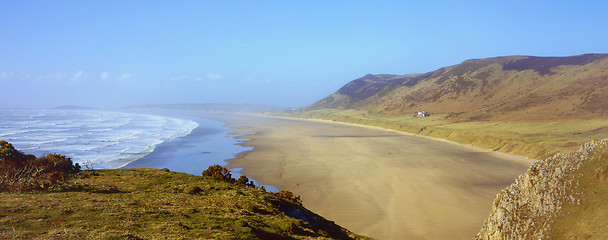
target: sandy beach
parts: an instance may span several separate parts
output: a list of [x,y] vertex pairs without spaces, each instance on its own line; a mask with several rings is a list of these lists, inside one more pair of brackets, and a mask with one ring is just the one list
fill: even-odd
[[230,161],[229,168],[243,168],[242,173],[262,184],[273,185],[301,196],[306,207],[330,220],[357,233],[380,239],[470,239],[477,233],[488,214],[496,194],[514,181],[515,177],[524,172],[532,161],[527,159],[427,138],[382,129],[328,122],[235,115],[214,116],[239,132],[256,132],[256,134],[243,136],[249,139],[244,145],[254,147],[254,151],[245,152]]

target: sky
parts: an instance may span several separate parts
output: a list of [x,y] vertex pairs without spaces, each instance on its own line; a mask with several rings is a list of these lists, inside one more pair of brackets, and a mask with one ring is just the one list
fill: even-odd
[[46,108],[64,105],[74,105],[109,108],[143,104],[203,103],[261,104],[283,107],[303,107],[329,95],[347,83],[366,74],[398,74],[423,73],[471,59],[510,55],[567,56],[589,53],[608,53],[608,1],[544,1],[465,1],[313,1],[282,0],[278,1],[109,1],[28,1],[0,0],[0,107]]

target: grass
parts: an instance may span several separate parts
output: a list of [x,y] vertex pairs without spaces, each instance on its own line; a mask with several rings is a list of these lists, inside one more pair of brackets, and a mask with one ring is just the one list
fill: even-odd
[[368,111],[352,110],[323,109],[305,112],[292,113],[299,117],[324,119],[379,127],[444,139],[456,142],[523,156],[534,159],[542,159],[557,153],[563,153],[576,150],[582,144],[594,139],[604,139],[608,134],[608,119],[567,119],[559,121],[554,120],[536,121],[516,121],[484,120],[476,121],[464,118],[459,118],[457,114],[445,113],[436,113],[429,117],[422,118],[413,116],[413,114],[399,115],[376,114]]
[[0,239],[259,239],[307,239],[311,238],[352,239],[366,238],[351,233],[307,210],[299,204],[255,188],[238,186],[209,177],[196,176],[159,169],[116,169],[112,170],[83,170],[65,184],[43,191],[19,193],[0,192]]
[[550,239],[608,239],[608,211],[605,210],[608,203],[608,152],[605,151],[601,152],[597,152],[586,161],[577,172],[579,184],[575,190],[584,196],[578,204],[567,203],[562,206],[561,214],[556,217],[552,224],[552,229],[549,233]]
[[[397,85],[389,91],[362,99],[350,96],[357,92],[356,85],[351,91],[332,94],[334,98],[340,97],[340,101],[321,101],[308,107],[306,111],[294,113],[299,117],[316,118],[368,125],[439,138],[537,159],[574,150],[583,143],[593,139],[602,139],[608,135],[607,82],[608,59],[603,55],[582,55],[562,58],[547,58],[516,56],[471,60],[431,72],[413,85]],[[434,111],[434,116],[426,118],[411,117],[415,111]]]

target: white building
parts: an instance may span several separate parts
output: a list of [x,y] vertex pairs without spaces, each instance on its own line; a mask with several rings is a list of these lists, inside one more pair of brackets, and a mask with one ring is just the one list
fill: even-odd
[[426,117],[431,115],[432,114],[424,111],[419,111],[416,116],[419,117]]

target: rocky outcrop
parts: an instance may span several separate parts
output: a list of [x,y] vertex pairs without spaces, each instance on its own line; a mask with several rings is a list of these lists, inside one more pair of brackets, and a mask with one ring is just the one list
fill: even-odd
[[490,215],[485,221],[482,228],[475,239],[545,239],[553,221],[558,215],[564,204],[579,205],[584,193],[578,191],[580,171],[578,171],[585,162],[590,160],[594,156],[608,152],[608,138],[600,141],[594,141],[584,144],[578,151],[564,154],[558,154],[535,163],[523,174],[516,179],[514,183],[499,193],[494,201]]

